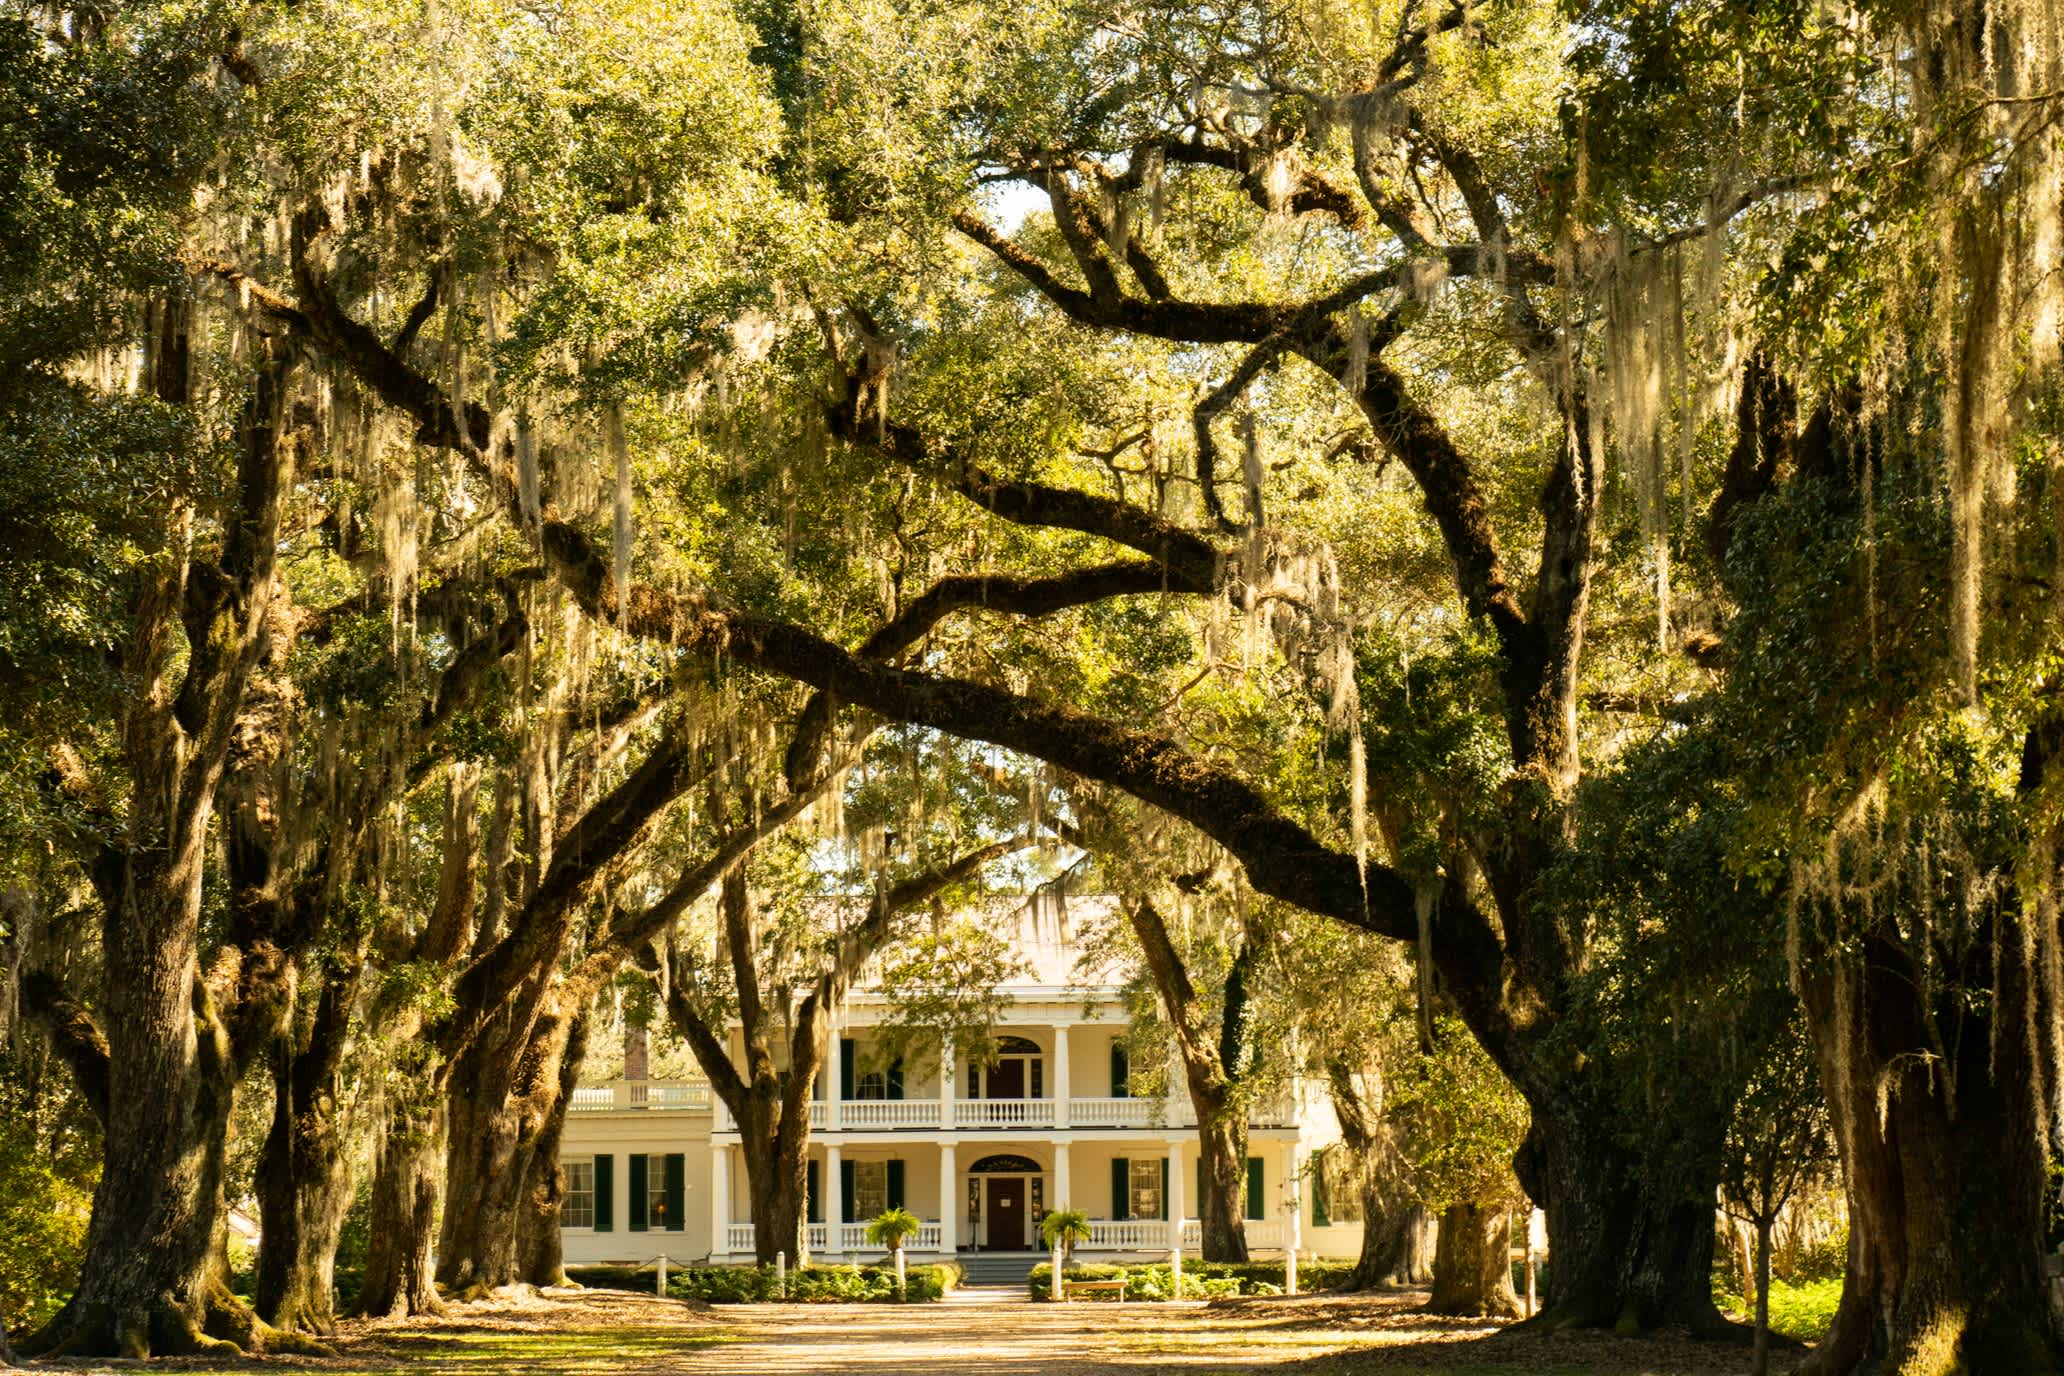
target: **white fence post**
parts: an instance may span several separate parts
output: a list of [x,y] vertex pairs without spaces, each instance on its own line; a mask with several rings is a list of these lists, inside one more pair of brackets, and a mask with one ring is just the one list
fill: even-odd
[[656,1275],[656,1294],[663,1298],[667,1293],[667,1256],[662,1252],[658,1257]]
[[777,1299],[786,1299],[787,1263],[787,1255],[785,1250],[777,1252],[775,1264],[775,1291]]

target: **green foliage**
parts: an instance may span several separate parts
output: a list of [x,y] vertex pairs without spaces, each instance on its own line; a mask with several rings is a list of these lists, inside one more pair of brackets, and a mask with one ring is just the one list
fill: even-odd
[[0,1124],[0,1307],[11,1325],[34,1328],[55,1313],[70,1292],[83,1257],[91,1199],[90,1189],[55,1172],[30,1131],[20,1122]]
[[906,1209],[898,1207],[886,1210],[867,1222],[865,1230],[866,1240],[870,1243],[888,1248],[892,1251],[899,1250],[907,1239],[915,1235],[921,1226],[920,1220]]
[[[807,1303],[884,1303],[897,1301],[895,1271],[890,1266],[814,1265],[788,1271],[786,1300]],[[777,1300],[776,1271],[772,1266],[748,1267],[709,1266],[669,1271],[668,1292],[672,1297],[716,1303],[757,1303]],[[940,1299],[961,1283],[960,1267],[951,1263],[906,1266],[906,1301],[922,1302]],[[603,1268],[570,1268],[569,1275],[585,1284],[648,1291],[652,1286],[651,1272],[614,1271]]]
[[[1838,1273],[1833,1277],[1793,1282],[1773,1277],[1769,1302],[1770,1331],[1804,1342],[1817,1342],[1831,1327],[1842,1297],[1843,1281]],[[1747,1321],[1755,1311],[1754,1300],[1730,1293],[1715,1293],[1715,1303]]]
[[1414,1168],[1415,1191],[1426,1207],[1437,1213],[1450,1205],[1507,1201],[1518,1194],[1510,1163],[1528,1126],[1525,1102],[1457,1019],[1444,1013],[1435,1020],[1437,1052],[1397,1067],[1390,1078],[1390,1112],[1401,1131],[1401,1149]]
[[[1182,1298],[1213,1298],[1281,1294],[1287,1280],[1282,1261],[1237,1263],[1205,1262],[1184,1258]],[[1086,1263],[1065,1265],[1063,1275],[1070,1280],[1127,1280],[1126,1300],[1164,1300],[1172,1297],[1174,1283],[1171,1268],[1165,1263]],[[1301,1261],[1298,1270],[1300,1292],[1312,1293],[1340,1287],[1351,1277],[1355,1266],[1350,1261]],[[1028,1282],[1033,1300],[1045,1300],[1050,1290],[1051,1264],[1043,1261],[1032,1269]],[[1080,1299],[1116,1299],[1116,1292],[1087,1292]]]
[[1092,1234],[1088,1217],[1083,1211],[1075,1209],[1056,1209],[1048,1212],[1040,1221],[1040,1234],[1048,1249],[1060,1247],[1072,1252],[1073,1247],[1089,1242]]

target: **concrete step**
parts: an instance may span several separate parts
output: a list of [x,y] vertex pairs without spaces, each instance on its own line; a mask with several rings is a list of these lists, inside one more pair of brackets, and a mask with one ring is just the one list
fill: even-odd
[[1046,1258],[1041,1253],[962,1253],[958,1259],[969,1285],[1023,1285],[1034,1267]]

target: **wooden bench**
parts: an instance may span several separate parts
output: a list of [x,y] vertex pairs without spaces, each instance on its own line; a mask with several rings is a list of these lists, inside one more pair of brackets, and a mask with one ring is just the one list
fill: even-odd
[[1077,1291],[1115,1291],[1119,1301],[1123,1302],[1128,1284],[1128,1279],[1121,1278],[1113,1280],[1080,1280],[1064,1279],[1059,1296],[1064,1300]]

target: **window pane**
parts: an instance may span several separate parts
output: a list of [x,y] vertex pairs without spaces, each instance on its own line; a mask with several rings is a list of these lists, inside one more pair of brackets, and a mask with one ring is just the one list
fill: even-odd
[[854,1163],[854,1210],[856,1221],[869,1222],[888,1208],[887,1189],[887,1163],[883,1161],[860,1161]]
[[562,1203],[562,1228],[592,1228],[594,1221],[594,1171],[592,1159],[568,1160],[562,1163],[566,1191]]
[[662,1156],[655,1154],[650,1158],[651,1164],[647,1177],[647,1191],[649,1227],[655,1231],[665,1230],[671,1221],[667,1216],[667,1199]]
[[1136,1219],[1155,1219],[1163,1216],[1161,1198],[1161,1161],[1156,1158],[1143,1158],[1130,1161],[1130,1216]]

